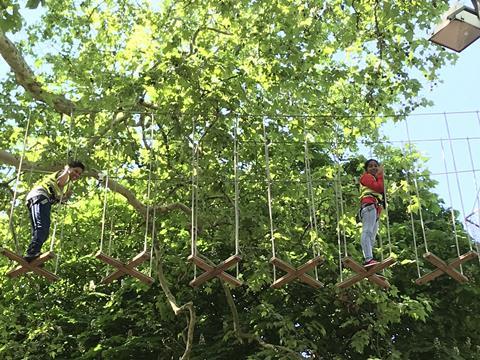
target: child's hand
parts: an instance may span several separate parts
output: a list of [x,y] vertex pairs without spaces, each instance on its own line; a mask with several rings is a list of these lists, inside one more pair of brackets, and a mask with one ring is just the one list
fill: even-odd
[[71,196],[73,192],[72,190],[69,190],[63,194],[62,199],[62,203],[65,203]]
[[379,176],[383,176],[384,174],[384,169],[383,165],[380,165],[377,170],[377,171],[376,175]]

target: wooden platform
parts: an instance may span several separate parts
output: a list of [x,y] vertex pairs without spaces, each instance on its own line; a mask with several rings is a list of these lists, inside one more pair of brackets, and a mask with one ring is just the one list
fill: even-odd
[[151,277],[146,275],[139,271],[134,268],[150,259],[150,255],[147,251],[143,251],[138,254],[128,262],[124,263],[118,260],[99,251],[95,256],[95,257],[117,269],[117,270],[109,275],[102,279],[102,283],[107,284],[112,282],[122,277],[122,276],[129,275],[150,286],[155,280]]
[[205,271],[204,273],[194,279],[189,283],[191,287],[196,287],[211,279],[216,277],[230,284],[235,287],[240,286],[244,283],[235,277],[224,271],[232,267],[242,260],[239,255],[235,255],[231,256],[222,262],[215,266],[210,265],[206,261],[199,257],[194,255],[190,255],[187,260]]
[[273,283],[272,283],[271,287],[277,289],[290,282],[296,279],[310,286],[315,288],[319,288],[324,286],[324,284],[308,275],[306,272],[323,263],[324,261],[323,257],[317,256],[307,262],[301,266],[297,268],[286,262],[276,257],[272,257],[270,260],[270,263],[287,273],[279,278]]
[[460,283],[465,283],[469,281],[469,279],[455,269],[465,262],[473,259],[478,257],[478,253],[471,251],[466,253],[455,259],[449,263],[447,263],[439,258],[431,252],[424,253],[424,258],[437,268],[416,280],[416,284],[421,285],[425,284],[431,281],[444,274],[449,275],[453,279]]
[[362,280],[362,279],[366,279],[371,282],[383,288],[389,288],[390,285],[386,279],[382,276],[377,274],[379,272],[388,267],[393,265],[396,261],[392,258],[388,258],[370,267],[366,268],[358,263],[350,257],[345,257],[342,261],[345,267],[347,267],[353,271],[357,273],[357,275],[351,276],[336,286],[340,288],[345,288],[349,287]]
[[24,258],[9,250],[5,248],[1,248],[0,253],[2,254],[11,260],[16,262],[20,264],[13,269],[7,272],[7,277],[14,278],[26,273],[31,272],[44,277],[48,280],[52,282],[60,279],[57,275],[41,267],[45,262],[55,257],[54,252],[50,251],[42,254],[37,258],[30,262],[27,262]]

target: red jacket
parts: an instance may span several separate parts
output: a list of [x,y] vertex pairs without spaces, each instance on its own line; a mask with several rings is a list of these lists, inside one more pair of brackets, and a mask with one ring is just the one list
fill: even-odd
[[[384,190],[383,174],[376,177],[370,174],[365,172],[360,178],[360,182],[363,186],[367,187],[375,192],[383,194]],[[375,204],[378,216],[382,210],[382,206],[378,202],[376,198],[372,196],[366,196],[361,199],[361,204]]]

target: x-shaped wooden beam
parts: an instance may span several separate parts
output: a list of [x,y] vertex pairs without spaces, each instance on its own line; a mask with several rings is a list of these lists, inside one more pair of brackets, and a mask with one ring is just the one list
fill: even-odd
[[470,281],[467,277],[456,270],[455,268],[459,266],[463,263],[472,259],[478,257],[478,253],[471,251],[462,255],[449,263],[447,263],[436,256],[432,253],[428,252],[424,254],[424,258],[437,268],[416,280],[416,284],[421,285],[425,284],[435,279],[443,274],[447,274],[455,280],[460,283],[464,283]]
[[7,277],[13,278],[31,271],[39,275],[44,277],[50,281],[54,281],[59,280],[59,277],[53,273],[41,267],[46,261],[52,259],[55,255],[52,251],[42,254],[37,258],[30,262],[26,261],[24,258],[9,250],[4,248],[3,247],[0,251],[3,255],[16,262],[20,265],[6,273]]
[[273,288],[279,288],[285,284],[295,279],[297,279],[302,282],[315,288],[323,287],[323,283],[313,278],[309,275],[305,273],[320,264],[324,261],[323,257],[317,256],[307,262],[301,266],[297,268],[278,258],[274,257],[271,258],[270,263],[282,270],[286,272],[286,274],[276,280],[271,286]]
[[233,286],[241,286],[243,283],[235,277],[225,272],[225,271],[238,263],[241,259],[240,255],[235,255],[231,256],[216,266],[213,266],[209,264],[201,258],[195,255],[191,255],[188,257],[188,261],[193,263],[197,266],[205,271],[204,273],[194,279],[189,283],[191,287],[196,287],[213,278],[216,277],[227,282]]
[[336,285],[337,287],[346,288],[351,286],[365,278],[371,282],[378,285],[383,288],[388,288],[391,286],[388,282],[382,275],[375,274],[392,265],[396,262],[393,258],[388,258],[370,267],[365,268],[365,267],[359,264],[349,257],[347,257],[342,260],[344,265],[352,270],[358,274],[353,276]]
[[125,275],[129,275],[150,286],[154,281],[153,277],[148,276],[137,270],[134,268],[151,258],[150,255],[146,250],[141,252],[128,262],[124,263],[103,253],[99,251],[95,256],[102,261],[118,269],[114,272],[102,279],[102,283],[106,284],[110,283],[119,278]]

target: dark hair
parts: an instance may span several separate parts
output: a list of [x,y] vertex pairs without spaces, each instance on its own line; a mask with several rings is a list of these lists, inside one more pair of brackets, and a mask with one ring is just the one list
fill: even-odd
[[85,170],[85,166],[81,161],[75,160],[73,160],[68,163],[68,166],[72,168],[77,167],[82,169],[83,172]]
[[368,159],[364,164],[364,169],[367,170],[369,163],[373,161],[377,163],[378,166],[379,164],[379,162],[375,159]]

